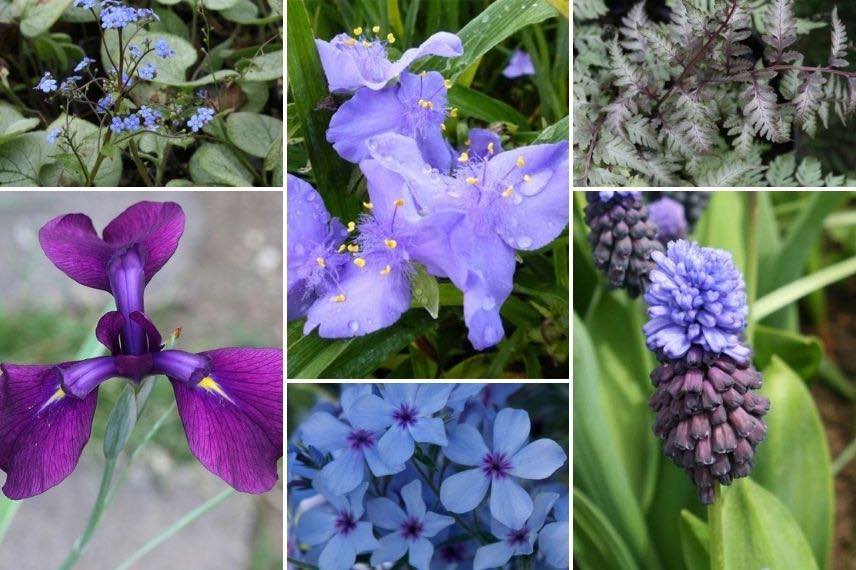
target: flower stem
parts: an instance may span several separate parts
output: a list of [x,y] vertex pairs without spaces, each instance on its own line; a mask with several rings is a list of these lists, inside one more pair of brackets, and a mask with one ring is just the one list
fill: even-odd
[[856,456],[856,439],[854,439],[841,453],[833,462],[831,468],[833,476],[837,476]]
[[70,552],[60,567],[60,570],[69,570],[77,563],[85,548],[91,539],[99,523],[107,505],[107,499],[116,465],[115,458],[106,460],[96,501],[91,511],[84,531],[81,535],[75,542]]
[[715,495],[715,499],[713,504],[709,505],[708,510],[709,537],[710,565],[711,570],[725,570],[722,510],[724,488],[717,481],[714,485]]
[[[749,303],[753,303],[757,296],[758,266],[758,201],[757,194],[753,192],[747,192],[747,218],[746,222],[747,250],[746,266],[745,270],[746,286],[746,292]],[[747,336],[748,340],[751,346],[754,340],[755,322],[751,320],[748,325]]]
[[129,144],[133,161],[146,186],[153,188],[154,184],[148,173],[147,168],[140,158],[137,146],[135,140],[130,140]]

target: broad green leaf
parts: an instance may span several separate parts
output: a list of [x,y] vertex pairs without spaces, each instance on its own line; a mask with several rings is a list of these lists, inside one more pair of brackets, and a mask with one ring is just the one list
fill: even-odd
[[699,243],[703,246],[723,249],[731,254],[738,268],[745,273],[746,269],[745,248],[745,203],[743,193],[739,192],[713,192],[710,202],[695,231]]
[[244,81],[267,81],[276,79],[283,76],[283,54],[281,50],[259,55],[252,58],[242,64],[240,68],[243,74]]
[[20,31],[23,35],[32,38],[38,36],[46,31],[59,19],[62,14],[71,4],[73,0],[27,0],[21,13]]
[[241,150],[255,157],[262,158],[267,156],[272,144],[282,136],[283,122],[278,119],[257,113],[237,112],[229,115],[226,121],[226,131],[230,141]]
[[39,119],[33,118],[26,118],[12,105],[0,100],[0,145],[16,138],[20,135],[37,127],[40,123]]
[[46,131],[38,131],[24,134],[14,139],[0,145],[0,186],[39,186],[39,171],[48,160],[48,156],[53,147],[46,140]]
[[253,181],[253,175],[239,160],[233,151],[224,145],[212,143],[204,143],[196,151],[191,158],[189,164],[189,172],[193,180],[197,184],[205,186],[231,186],[238,187],[251,186]]
[[569,119],[567,115],[564,118],[546,128],[533,140],[532,144],[536,144],[555,143],[564,140],[569,140]]
[[[47,127],[48,132],[55,128],[61,128],[70,132],[87,169],[91,170],[97,161],[99,152],[98,143],[102,134],[97,125],[73,116],[66,125],[66,115],[62,115]],[[51,186],[57,186],[78,185],[84,182],[72,169],[63,168],[60,164],[50,163],[40,176],[41,184]],[[119,183],[122,172],[122,160],[118,153],[113,156],[104,158],[95,177],[95,186],[115,186]],[[70,150],[59,143],[51,146],[51,156],[62,153],[66,153]]]
[[803,335],[763,325],[758,325],[755,330],[755,334],[753,347],[755,364],[760,368],[766,367],[770,362],[773,356],[778,356],[802,378],[811,378],[818,371],[823,355],[823,351],[820,341],[817,337]]
[[690,570],[704,570],[710,567],[709,542],[709,532],[707,524],[693,513],[687,510],[681,510],[680,535],[685,567]]
[[580,570],[631,570],[639,568],[623,539],[611,524],[609,520],[585,494],[575,488],[573,492],[573,508],[574,566],[579,565]]
[[249,0],[238,0],[233,6],[221,12],[221,15],[227,19],[237,23],[246,24],[254,24],[258,17],[258,6]]
[[[147,38],[152,44],[161,39],[167,41],[176,54],[172,57],[165,59],[159,57],[154,51],[146,55],[140,62],[140,66],[150,63],[157,68],[157,74],[153,82],[159,84],[175,86],[182,86],[186,84],[188,70],[196,61],[198,56],[196,50],[187,40],[175,35],[158,31],[150,31],[144,28],[139,28],[133,25],[129,25],[122,32],[124,39],[134,35],[133,43],[141,46]],[[119,36],[117,30],[107,30],[104,34],[104,41],[101,47],[101,62],[104,69],[112,69],[111,58],[118,66],[119,60]],[[130,55],[126,51],[123,72],[128,74],[134,67]]]
[[411,289],[413,297],[411,306],[424,308],[435,320],[438,317],[439,307],[439,288],[437,280],[434,276],[428,274],[424,266],[417,264],[415,274],[411,279]]
[[[662,559],[664,567],[670,569],[684,568],[684,553],[681,541],[676,539],[675,529],[680,524],[683,510],[690,510],[697,516],[702,516],[705,511],[698,499],[696,488],[687,473],[667,458],[663,457],[657,479],[657,488],[650,508],[646,515],[647,524],[655,547]],[[661,455],[663,442],[659,441],[659,446]]]
[[280,136],[270,147],[268,155],[265,158],[264,167],[265,171],[272,171],[272,187],[283,187],[283,158],[282,137]]
[[[710,534],[711,548],[715,542],[721,548],[724,565],[721,569],[713,566],[712,570],[783,569],[818,570],[818,566],[808,542],[790,511],[771,493],[750,479],[740,479],[730,487],[720,489],[721,496],[722,522],[721,537],[711,525]],[[789,478],[795,479],[791,473]]]
[[788,508],[802,529],[820,566],[826,567],[832,543],[834,511],[833,483],[830,465],[830,457],[824,429],[816,405],[803,380],[780,359],[774,355],[771,362],[763,371],[764,385],[761,392],[771,400],[771,412],[764,418],[768,426],[768,436],[756,449],[756,468],[753,475],[754,480],[776,496]]
[[[239,81],[238,85],[244,93],[247,99],[241,108],[242,112],[263,112],[269,98],[269,87],[267,84],[258,82],[247,82]],[[289,119],[288,124],[291,129],[292,123]],[[296,118],[293,123],[297,123]]]
[[238,0],[202,0],[202,4],[207,8],[214,11],[226,10],[233,7],[237,4]]
[[503,102],[475,90],[458,85],[454,85],[448,92],[448,104],[454,108],[458,108],[461,114],[488,122],[502,122],[523,127],[527,126],[527,119],[515,109]]

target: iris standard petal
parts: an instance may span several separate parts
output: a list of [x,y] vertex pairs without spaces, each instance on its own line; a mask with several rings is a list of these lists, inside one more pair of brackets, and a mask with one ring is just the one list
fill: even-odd
[[441,410],[446,404],[450,394],[455,385],[448,383],[444,384],[440,383],[424,383],[418,385],[418,390],[415,399],[416,406],[422,415],[427,415],[435,413]]
[[350,492],[363,481],[365,473],[363,453],[349,448],[324,466],[315,480],[323,494],[340,495]]
[[331,119],[326,135],[327,141],[331,143],[338,154],[347,161],[357,163],[369,156],[369,150],[365,142],[373,136],[388,132],[397,132],[410,135],[414,134],[407,121],[407,111],[398,98],[398,85],[391,85],[379,91],[368,89],[359,89],[351,99],[340,106]]
[[538,540],[539,550],[543,553],[548,564],[556,568],[569,568],[569,540],[570,532],[569,523],[566,519],[565,521],[551,523],[544,526],[539,533]]
[[528,444],[512,457],[512,467],[510,474],[518,478],[540,480],[550,476],[566,462],[567,457],[558,443],[549,439],[539,439]]
[[413,456],[414,450],[414,441],[408,429],[397,425],[392,425],[383,435],[378,442],[377,450],[384,462],[390,465],[402,464]]
[[482,459],[489,451],[482,436],[476,428],[468,424],[461,424],[449,432],[448,437],[448,445],[442,449],[442,453],[453,462],[463,465],[470,466],[475,466],[480,464]]
[[0,468],[8,474],[2,492],[11,499],[24,499],[40,494],[63,481],[75,468],[84,447],[90,436],[97,400],[97,390],[93,390],[85,399],[79,399],[63,393],[55,366],[34,365],[26,366],[2,364],[0,376]]
[[444,421],[440,418],[419,418],[416,423],[408,428],[413,440],[422,443],[430,443],[442,446],[446,446],[448,442],[445,430]]
[[400,524],[404,522],[406,518],[404,511],[390,499],[385,497],[368,500],[367,507],[368,519],[377,527],[388,530],[394,530],[398,529]]
[[347,436],[349,432],[348,426],[327,412],[315,412],[299,428],[301,437],[304,443],[314,447],[323,452],[328,453],[347,447]]
[[430,562],[434,552],[434,548],[431,542],[424,538],[419,538],[410,544],[409,549],[409,556],[408,560],[410,565],[419,570],[429,570]]
[[408,545],[399,532],[394,532],[379,539],[380,547],[372,553],[370,562],[374,567],[384,563],[393,562],[397,561],[404,555],[408,548]]
[[352,568],[356,559],[356,551],[353,545],[348,538],[340,534],[334,534],[322,550],[318,560],[318,565],[320,570],[348,570]]
[[480,504],[488,489],[490,481],[479,468],[464,471],[451,476],[442,482],[440,493],[440,499],[446,509],[455,513],[465,513],[473,510]]
[[480,547],[476,552],[473,564],[473,570],[483,570],[491,568],[498,568],[504,566],[512,556],[513,552],[511,548],[504,542],[499,542]]
[[405,509],[408,515],[421,520],[425,516],[426,508],[422,495],[422,489],[420,480],[416,479],[403,486],[400,492],[403,501],[405,505]]
[[511,455],[515,454],[521,447],[528,437],[530,432],[530,421],[528,413],[524,410],[520,410],[511,408],[504,408],[498,412],[494,423],[493,432],[493,447],[494,451],[501,452]]
[[42,249],[55,266],[75,281],[86,286],[110,292],[110,287],[107,272],[107,265],[113,253],[113,248],[102,240],[97,234],[89,217],[82,214],[68,214],[51,219],[39,230],[39,239]]
[[225,348],[201,353],[211,359],[211,372],[196,384],[171,379],[179,411],[191,451],[207,469],[240,491],[254,493],[264,492],[272,488],[278,479],[276,464],[283,453],[282,440],[282,411],[283,383],[282,350],[270,348]]
[[311,546],[323,543],[335,533],[334,524],[336,516],[332,513],[322,508],[313,508],[302,514],[299,519],[296,530],[299,540]]
[[522,527],[533,511],[533,502],[528,493],[511,477],[494,478],[491,485],[490,508],[491,515],[498,521],[511,529],[518,529]]
[[393,423],[392,415],[394,411],[394,407],[388,402],[370,393],[362,395],[358,398],[348,407],[344,411],[345,416],[350,422],[355,427],[371,431],[379,431]]
[[441,531],[454,523],[454,519],[448,516],[440,515],[433,512],[426,512],[423,521],[423,536],[427,538],[431,538]]

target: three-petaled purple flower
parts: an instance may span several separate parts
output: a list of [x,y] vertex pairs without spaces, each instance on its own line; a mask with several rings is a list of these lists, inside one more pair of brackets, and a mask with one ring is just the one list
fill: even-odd
[[109,349],[111,355],[55,365],[0,365],[0,466],[8,475],[3,490],[9,498],[20,499],[39,494],[59,483],[72,472],[90,435],[99,384],[116,376],[138,382],[148,375],[163,374],[170,379],[191,452],[210,470],[239,491],[257,493],[269,490],[277,481],[276,462],[282,455],[282,351],[274,348],[226,348],[194,354],[176,350],[164,350],[160,333],[144,312],[144,287],[175,252],[186,222],[181,208],[175,203],[143,202],[133,205],[108,224],[99,238],[88,216],[70,213],[51,220],[40,230],[39,237],[44,252],[59,269],[80,284],[112,293],[117,309],[104,315],[97,324],[96,338]]
[[374,566],[389,562],[396,562],[407,552],[409,564],[419,570],[428,570],[434,553],[434,547],[430,539],[455,521],[450,517],[427,511],[422,495],[422,489],[420,480],[413,480],[401,488],[400,494],[405,507],[404,511],[389,498],[383,497],[372,499],[367,503],[368,517],[376,527],[392,531],[379,539],[380,546],[372,554],[370,563]]
[[511,528],[495,521],[491,526],[491,532],[499,541],[479,548],[476,552],[473,565],[473,570],[502,567],[513,556],[528,555],[532,554],[535,543],[551,508],[560,495],[556,493],[540,493],[534,497],[534,505],[530,515],[520,526]]
[[527,52],[517,49],[511,55],[508,63],[502,73],[507,78],[512,79],[524,76],[535,75],[535,70],[531,58]]
[[450,512],[463,513],[471,511],[479,505],[490,487],[491,491],[489,503],[491,516],[511,529],[520,529],[533,512],[533,502],[529,495],[514,479],[546,479],[567,461],[565,453],[555,441],[548,439],[540,439],[530,443],[524,447],[530,431],[529,415],[526,411],[509,408],[505,408],[498,413],[494,422],[492,448],[488,448],[477,429],[467,424],[462,424],[449,434],[448,445],[441,450],[450,461],[472,468],[451,476],[443,482],[440,491],[441,502]]

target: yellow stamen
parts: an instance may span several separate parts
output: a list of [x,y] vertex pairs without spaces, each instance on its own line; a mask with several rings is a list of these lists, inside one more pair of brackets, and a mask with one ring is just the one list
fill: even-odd
[[458,158],[458,162],[463,163],[468,162],[469,160],[469,156],[467,152],[462,152]]
[[361,268],[365,266],[366,262],[363,258],[355,258],[353,261],[355,265],[356,265]]
[[369,210],[370,210],[373,208],[373,204],[370,202],[362,202],[363,207]]
[[385,239],[384,242],[386,246],[390,249],[393,249],[397,247],[397,241],[392,239]]
[[446,127],[444,123],[441,123],[440,127],[442,131],[445,131],[446,129]]
[[516,162],[517,167],[523,168],[521,167],[525,166],[525,160],[523,156],[521,155],[517,157]]
[[219,384],[209,376],[207,376],[200,381],[197,386],[209,392],[215,393],[230,401],[231,399],[223,390]]
[[396,39],[392,32],[387,35],[387,40],[390,44],[395,43]]
[[346,243],[345,245],[344,243],[339,246],[338,251],[340,253],[344,252],[346,249]]
[[338,294],[331,298],[332,303],[333,302],[340,303],[345,301],[347,297],[343,294]]
[[347,232],[350,233],[354,231],[356,226],[355,223],[356,222],[350,221],[347,225]]
[[380,32],[380,26],[376,25],[372,27],[372,32],[376,34]]
[[345,40],[345,44],[350,47],[353,47],[357,42],[357,40],[353,38],[347,38],[349,39]]
[[353,32],[355,36],[360,36],[363,32],[363,31],[362,27],[357,27],[353,29]]
[[326,265],[325,261],[323,257],[320,256],[316,258],[316,262],[318,266],[322,268],[326,267]]
[[391,271],[391,267],[390,265],[386,265],[384,269],[382,269],[379,273],[384,276],[388,275]]
[[523,180],[528,183],[531,182],[531,177],[529,174],[525,174],[527,175],[524,175]]
[[347,250],[352,253],[360,252],[359,251],[359,246],[354,244],[350,244],[347,246]]
[[404,199],[402,198],[398,198],[393,201],[393,206],[396,207],[403,207],[405,203]]
[[500,194],[504,197],[507,198],[511,196],[513,192],[513,186],[509,186]]
[[450,89],[452,85],[452,84],[451,80],[447,79],[444,80],[444,85],[446,89]]
[[466,180],[465,180],[468,185],[475,185],[478,181],[478,179],[474,177],[467,177]]
[[458,108],[452,108],[450,111],[450,116],[453,117],[453,118],[458,116]]
[[493,154],[494,152],[494,143],[492,142],[490,142],[487,147],[488,152],[489,154]]
[[427,74],[427,71],[421,71],[419,75],[424,78]]

